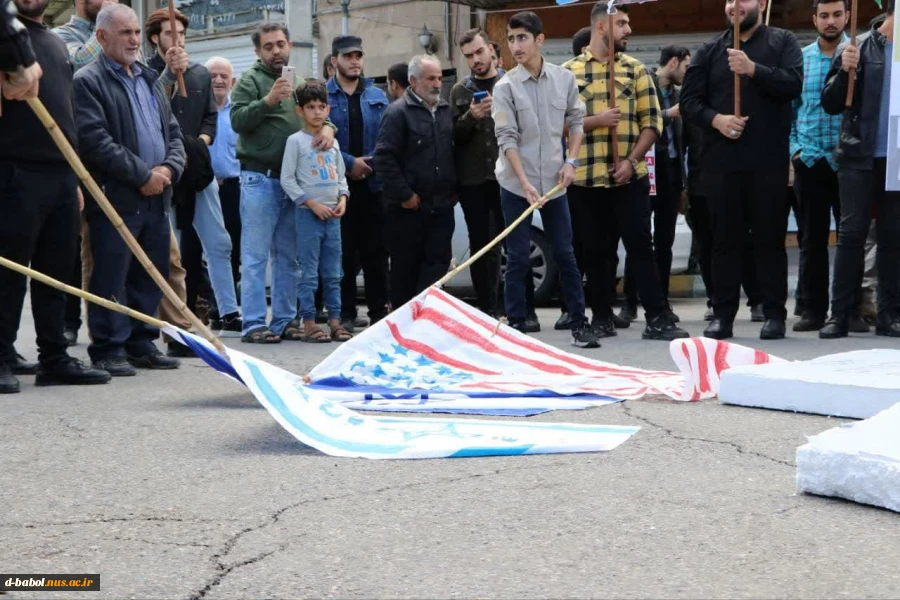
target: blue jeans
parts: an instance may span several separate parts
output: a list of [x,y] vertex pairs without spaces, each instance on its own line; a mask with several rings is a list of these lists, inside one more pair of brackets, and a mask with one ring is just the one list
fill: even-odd
[[301,316],[304,321],[314,321],[316,313],[314,296],[321,278],[324,305],[330,318],[338,318],[341,312],[342,247],[341,240],[341,219],[320,220],[310,209],[299,207],[295,209],[298,254],[301,272],[298,287],[298,294]]
[[266,295],[266,274],[270,256],[272,260],[271,294],[272,298],[272,316],[269,328],[278,336],[297,315],[297,285],[298,271],[294,215],[295,207],[283,192],[279,180],[252,171],[241,171],[241,198],[240,211],[242,223],[241,244],[242,269],[241,290],[244,334],[266,325],[267,308]]
[[[553,257],[557,265],[563,298],[569,311],[571,329],[585,325],[585,301],[581,274],[576,263],[573,248],[573,237],[571,219],[567,197],[563,195],[546,203],[540,210],[544,228],[544,234],[551,247]],[[531,215],[515,228],[506,239],[508,259],[505,277],[505,301],[507,317],[511,324],[522,324],[526,320],[525,279],[529,268],[532,219]],[[501,188],[501,207],[507,227],[524,212],[529,205],[526,199]]]
[[[207,268],[211,285],[219,311],[222,316],[237,313],[238,309],[231,263],[232,246],[230,237],[225,227],[223,214],[218,192],[218,185],[215,179],[206,188],[196,194],[196,198],[193,225],[201,244],[207,263]],[[181,232],[177,227],[175,212],[171,210],[170,215],[179,245],[181,244]]]

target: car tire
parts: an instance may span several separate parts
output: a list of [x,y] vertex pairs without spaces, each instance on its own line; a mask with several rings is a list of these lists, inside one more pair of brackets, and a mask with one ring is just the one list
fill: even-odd
[[[553,258],[550,245],[541,231],[532,227],[531,236],[530,258],[535,288],[534,293],[534,300],[536,307],[544,306],[550,303],[557,291],[558,285],[558,268]],[[505,277],[506,259],[505,245],[502,251],[502,270]]]

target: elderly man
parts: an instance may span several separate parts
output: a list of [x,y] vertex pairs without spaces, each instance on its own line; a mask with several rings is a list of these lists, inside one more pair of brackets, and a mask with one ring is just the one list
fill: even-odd
[[453,122],[449,104],[441,99],[442,73],[438,59],[431,55],[419,55],[410,61],[408,70],[410,85],[404,96],[385,110],[375,150],[375,171],[379,173],[384,183],[383,197],[386,207],[385,230],[391,264],[390,284],[392,305],[397,309],[448,272],[452,254],[451,241],[454,230],[454,206],[456,202],[456,179],[453,150]]
[[[84,161],[134,236],[163,276],[168,275],[170,230],[168,216],[172,195],[172,186],[182,174],[185,164],[185,152],[179,125],[172,112],[163,88],[152,69],[136,62],[141,41],[137,15],[130,7],[115,4],[102,9],[97,19],[97,38],[102,48],[102,56],[77,72],[74,85],[78,140]],[[86,209],[91,238],[94,267],[89,288],[96,295],[117,300],[141,312],[152,314],[156,312],[162,293],[140,264],[133,258],[113,224],[92,202]],[[87,312],[92,342],[88,350],[93,362],[116,376],[130,376],[136,373],[134,367],[153,369],[173,369],[179,366],[178,360],[161,355],[154,343],[160,331],[144,323],[134,323],[122,315],[92,305]]]
[[[55,278],[65,278],[72,268],[76,245],[79,197],[76,177],[62,154],[32,110],[23,101],[7,101],[0,122],[0,196],[3,200],[3,218],[0,222],[0,255],[21,264],[31,263],[33,268]],[[9,270],[0,268],[0,393],[19,392],[19,382],[14,375],[37,371],[36,385],[83,384],[101,384],[109,381],[109,373],[88,369],[77,360],[67,355],[64,333],[65,293],[33,281],[31,297],[40,362],[40,366],[27,365],[14,349],[26,290],[26,277]],[[71,142],[75,143],[75,126],[71,102],[72,72],[64,45],[41,22],[49,0],[16,0],[20,22],[28,31],[34,54],[44,73],[38,97],[56,121],[61,131]]]

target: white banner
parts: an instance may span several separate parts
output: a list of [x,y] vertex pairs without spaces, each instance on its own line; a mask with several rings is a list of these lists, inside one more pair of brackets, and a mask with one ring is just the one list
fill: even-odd
[[645,156],[645,161],[648,171],[648,175],[650,186],[650,195],[654,197],[657,193],[656,171],[655,164],[656,159],[655,150],[655,145],[652,145]]

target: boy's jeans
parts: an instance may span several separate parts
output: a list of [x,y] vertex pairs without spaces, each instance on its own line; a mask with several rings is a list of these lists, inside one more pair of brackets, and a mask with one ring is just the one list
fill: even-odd
[[314,297],[321,277],[324,305],[330,318],[337,318],[341,313],[342,252],[340,219],[332,218],[322,221],[309,208],[299,207],[295,209],[298,254],[301,272],[298,287],[301,316],[304,321],[314,321],[316,313]]
[[272,267],[271,293],[272,297],[272,315],[270,330],[280,336],[284,329],[296,316],[296,301],[298,272],[294,215],[295,207],[283,192],[279,180],[270,178],[263,174],[250,171],[241,171],[241,198],[240,211],[242,223],[241,245],[242,265],[241,291],[243,318],[243,335],[266,325],[267,306],[266,297],[266,272],[271,251]]

